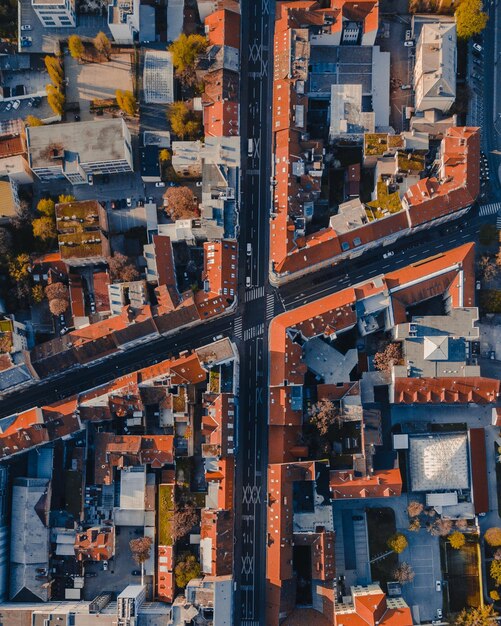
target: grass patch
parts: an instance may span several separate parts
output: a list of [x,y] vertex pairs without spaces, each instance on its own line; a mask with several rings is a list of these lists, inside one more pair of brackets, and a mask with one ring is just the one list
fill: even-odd
[[170,546],[173,545],[172,526],[174,511],[174,485],[168,484],[160,484],[159,489],[158,526],[159,535],[158,540],[160,545]]
[[220,389],[220,375],[219,371],[212,370],[210,371],[209,384],[209,391],[212,393],[219,393]]
[[369,220],[381,219],[383,217],[388,213],[392,214],[400,211],[402,207],[401,201],[398,192],[389,193],[386,183],[380,179],[377,183],[376,189],[377,195],[377,199],[367,203],[367,207],[366,210]]
[[[366,509],[369,543],[369,555],[371,559],[379,555],[388,551],[387,541],[396,531],[395,515],[393,509],[385,507],[386,508],[372,508]],[[398,555],[392,552],[385,558],[371,564],[371,576],[374,581],[378,581],[383,585],[394,579],[393,572],[398,565]]]

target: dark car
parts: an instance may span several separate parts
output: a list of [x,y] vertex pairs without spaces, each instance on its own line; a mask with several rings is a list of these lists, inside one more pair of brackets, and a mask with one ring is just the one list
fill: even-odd
[[141,571],[139,570],[132,570],[131,573],[132,576],[139,576],[141,575]]
[[352,515],[352,520],[355,521],[363,521],[363,516],[359,515],[354,515],[353,517]]
[[127,200],[124,198],[120,200],[120,208],[126,208],[127,206]]
[[85,575],[86,578],[97,577],[97,573],[93,572],[86,572]]

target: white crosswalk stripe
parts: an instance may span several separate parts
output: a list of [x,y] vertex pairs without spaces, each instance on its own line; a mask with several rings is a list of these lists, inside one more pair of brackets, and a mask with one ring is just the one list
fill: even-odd
[[244,626],[259,626],[259,621],[257,620],[241,620],[241,625]]
[[264,296],[264,290],[265,290],[264,286],[260,287],[257,287],[246,292],[245,295],[245,302],[248,302],[259,298]]
[[264,323],[260,323],[262,324],[257,325],[246,330],[245,330],[243,335],[244,341],[257,337],[263,334],[264,330]]
[[235,318],[234,323],[234,334],[236,338],[241,339],[242,339],[242,316]]
[[479,209],[479,215],[482,216],[491,215],[500,211],[501,211],[501,202],[498,202],[494,203],[485,205],[481,205]]
[[273,318],[274,316],[275,302],[275,298],[274,294],[267,294],[266,301],[266,319],[269,320]]

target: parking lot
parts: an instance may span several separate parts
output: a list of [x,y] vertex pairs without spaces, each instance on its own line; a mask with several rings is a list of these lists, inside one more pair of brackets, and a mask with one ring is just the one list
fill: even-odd
[[413,61],[414,47],[405,47],[406,31],[411,28],[411,20],[410,16],[399,16],[398,20],[392,16],[384,16],[382,30],[390,33],[388,37],[379,37],[376,42],[380,46],[382,51],[390,52],[391,56],[390,63],[390,124],[398,134],[404,129],[405,106],[413,106],[413,89],[403,90],[401,86],[412,84]]
[[[87,564],[85,570],[87,574],[98,573],[96,577],[90,576],[86,576],[83,597],[86,600],[91,600],[104,591],[121,592],[129,584],[140,584],[140,576],[133,576],[131,572],[136,570],[140,570],[140,566],[133,560],[129,547],[129,541],[136,538],[142,534],[142,529],[127,526],[125,527],[120,527],[120,533],[116,538],[116,546],[114,558],[109,561],[108,570],[103,572],[103,564],[98,562],[91,562]],[[145,576],[145,583],[151,587],[152,583],[152,577]]]
[[96,15],[77,15],[77,26],[74,28],[47,28],[43,26],[32,7],[31,0],[19,0],[20,6],[21,24],[31,26],[29,35],[32,39],[32,45],[21,50],[32,53],[45,53],[54,54],[59,52],[59,40],[66,39],[73,34],[77,34],[82,37],[87,37],[94,38],[98,31],[103,31],[107,36],[111,38],[111,34],[107,25],[107,20],[106,16]]
[[96,116],[90,112],[91,100],[113,98],[117,89],[133,91],[132,76],[132,62],[130,53],[121,54],[113,54],[110,62],[98,63],[80,63],[67,54],[64,57],[65,75],[68,81],[66,96],[68,102],[79,102],[81,121],[93,120]]

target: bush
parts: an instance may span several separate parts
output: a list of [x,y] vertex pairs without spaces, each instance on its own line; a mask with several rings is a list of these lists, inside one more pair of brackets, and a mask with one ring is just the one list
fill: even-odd
[[195,556],[186,553],[177,564],[175,568],[175,578],[177,586],[181,588],[185,588],[189,581],[199,576],[201,572],[201,568]]
[[71,35],[68,40],[68,46],[70,54],[73,58],[77,59],[81,59],[84,53],[84,46],[81,39],[78,35]]
[[490,546],[494,547],[501,546],[501,528],[497,527],[491,527],[486,531],[484,535],[484,539]]
[[25,118],[25,123],[28,127],[32,127],[43,126],[43,123],[41,119],[33,115],[27,115],[26,120]]
[[408,546],[408,542],[404,534],[400,533],[396,533],[388,539],[387,544],[388,548],[398,554],[402,553]]
[[188,107],[184,102],[175,102],[168,107],[167,116],[169,123],[174,134],[182,139],[195,139],[201,134],[201,122],[199,117],[192,111]]
[[106,56],[109,61],[111,54],[111,44],[109,39],[103,32],[99,32],[94,39],[94,46],[98,52]]
[[465,535],[459,531],[454,531],[449,535],[448,539],[450,544],[453,549],[461,549],[465,545],[466,541]]

